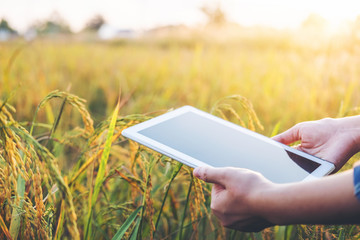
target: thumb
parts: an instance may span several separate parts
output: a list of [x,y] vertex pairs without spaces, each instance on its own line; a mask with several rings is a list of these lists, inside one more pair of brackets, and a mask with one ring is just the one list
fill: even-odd
[[204,181],[209,183],[213,183],[221,185],[225,187],[226,183],[226,173],[225,168],[221,168],[205,167],[196,167],[193,172],[194,176]]
[[274,140],[284,144],[288,145],[299,140],[301,140],[300,130],[299,125],[295,125],[295,126],[280,134],[273,137],[271,138]]

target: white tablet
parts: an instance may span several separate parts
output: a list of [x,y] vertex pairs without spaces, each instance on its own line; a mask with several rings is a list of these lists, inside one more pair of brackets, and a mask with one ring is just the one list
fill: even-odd
[[126,129],[121,133],[126,137],[131,139],[187,165],[191,167],[203,166],[247,168],[260,173],[268,179],[276,183],[286,183],[307,180],[324,176],[332,172],[334,168],[333,164],[275,141],[262,135],[192,107],[187,106],[182,107]]

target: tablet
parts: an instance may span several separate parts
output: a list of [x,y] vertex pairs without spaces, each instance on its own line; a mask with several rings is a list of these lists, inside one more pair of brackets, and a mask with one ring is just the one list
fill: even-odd
[[322,177],[332,172],[334,168],[333,164],[329,162],[282,144],[262,135],[202,111],[190,106],[182,107],[126,129],[122,133],[122,135],[191,167],[204,166],[246,168],[258,172],[271,181],[277,183],[286,183],[307,180]]

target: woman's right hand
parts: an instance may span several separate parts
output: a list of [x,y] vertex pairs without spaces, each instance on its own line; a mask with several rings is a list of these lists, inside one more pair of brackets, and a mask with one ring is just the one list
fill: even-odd
[[304,122],[297,124],[288,130],[278,135],[273,137],[273,139],[287,145],[300,140],[300,145],[295,146],[297,149],[318,157],[331,162],[335,164],[335,171],[337,171],[356,153],[360,150],[360,116],[355,116],[353,117],[341,118],[337,119],[327,118],[315,121]]

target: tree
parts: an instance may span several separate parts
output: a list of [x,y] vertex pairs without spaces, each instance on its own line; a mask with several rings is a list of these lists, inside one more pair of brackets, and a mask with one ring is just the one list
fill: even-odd
[[67,34],[71,33],[70,27],[69,26],[66,22],[60,15],[58,12],[53,12],[49,19],[35,23],[31,28],[37,29],[36,30],[36,32],[41,35],[56,34]]
[[326,18],[325,20],[322,16],[315,14],[310,14],[302,23],[302,28],[307,30],[322,31],[326,28],[327,23]]
[[105,19],[100,15],[96,15],[88,21],[85,26],[85,29],[83,30],[92,31],[98,31],[102,25],[106,23]]
[[217,26],[224,25],[227,21],[226,15],[219,5],[215,6],[217,7],[213,7],[205,6],[201,7],[201,11],[205,14],[208,20],[208,24]]
[[0,24],[0,31],[5,31],[10,33],[11,34],[17,34],[17,31],[13,29],[5,19],[1,19]]

